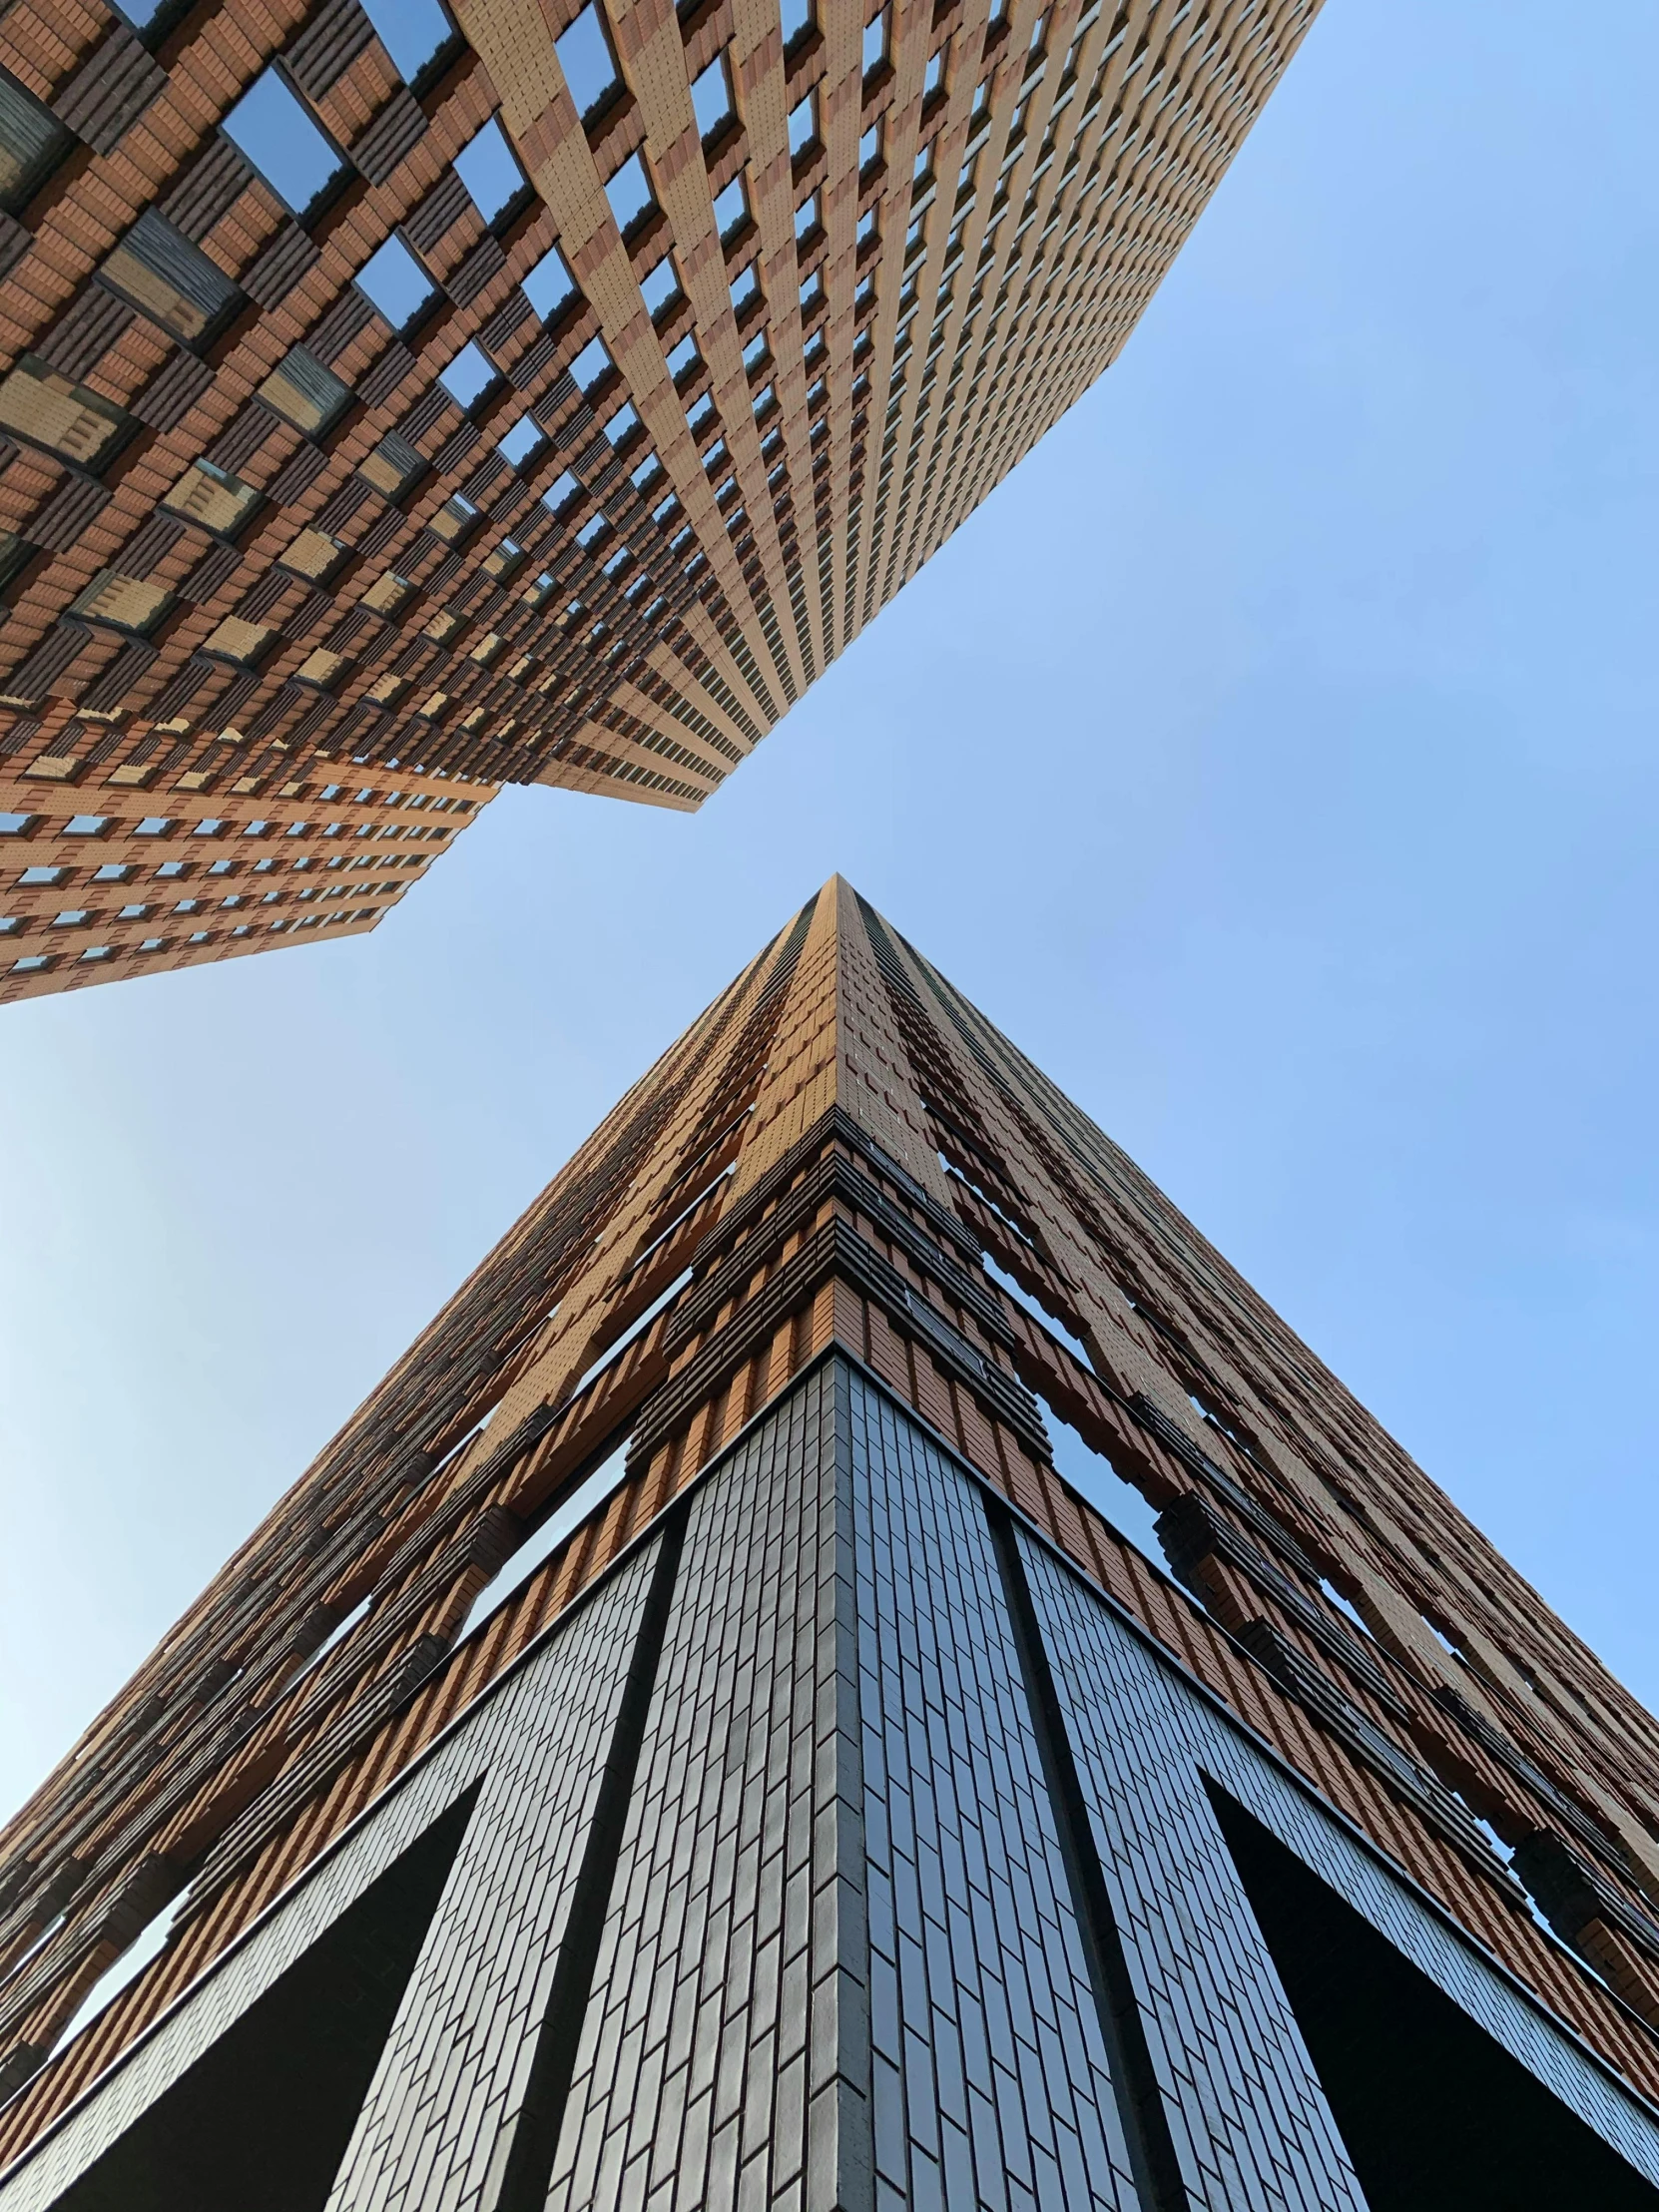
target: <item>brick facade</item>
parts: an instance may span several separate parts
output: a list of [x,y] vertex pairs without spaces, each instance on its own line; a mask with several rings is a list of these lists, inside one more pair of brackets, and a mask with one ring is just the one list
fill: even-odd
[[221,788],[202,778],[152,799],[135,794],[132,782],[86,795],[44,779],[0,778],[0,862],[8,881],[0,923],[0,1002],[227,957],[360,932],[372,927],[494,796],[494,788],[399,772],[369,784],[315,769],[264,788],[253,778]]
[[[1659,2178],[1659,1853],[1654,1723],[1141,1173],[934,969],[837,878],[663,1056],[451,1302],[4,1834],[0,2209],[129,2202],[141,2152],[190,2212],[207,2067],[257,2081],[264,2065],[300,1971],[370,1973],[387,2021],[349,2052],[361,2088],[315,2109],[338,2204],[1195,2205],[1650,2202]],[[218,2186],[275,2119],[257,2100],[224,2116]],[[1121,1532],[1125,1484],[1158,1512],[1157,1538]],[[111,1969],[148,1927],[167,1939],[122,1987]],[[427,1835],[442,1894],[409,1933]],[[1413,2122],[1379,2126],[1378,2080]],[[1060,1422],[1087,1448],[1055,1468]]]
[[[68,786],[92,814],[139,789],[165,815],[179,792],[273,796],[290,784],[536,783],[695,810],[1115,354],[1311,22],[1319,0],[1246,0],[1195,16],[1189,0],[902,0],[875,10],[790,0],[457,1],[453,15],[374,0],[162,0],[137,32],[106,0],[16,0],[0,42],[0,811],[44,814]],[[58,960],[18,971],[33,991],[86,977]]]

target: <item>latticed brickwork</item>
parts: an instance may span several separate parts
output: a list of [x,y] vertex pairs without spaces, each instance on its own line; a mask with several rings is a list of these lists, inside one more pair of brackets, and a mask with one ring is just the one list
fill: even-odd
[[452,22],[435,5],[163,0],[137,33],[105,0],[17,0],[0,29],[0,763],[9,779],[146,790],[277,791],[313,758],[351,776],[538,782],[695,809],[1115,354],[1314,15],[1318,1],[915,0],[874,10],[794,0],[611,1],[459,0]]
[[371,928],[493,797],[493,788],[399,771],[365,784],[354,770],[346,783],[313,766],[306,774],[262,788],[250,778],[208,794],[205,777],[153,799],[135,796],[129,783],[82,796],[46,779],[0,778],[0,859],[8,888],[0,896],[0,1002],[257,951],[356,933]]
[[[639,1083],[335,1438],[4,1834],[1,2151],[21,2152],[190,1987],[632,1547],[676,1517],[676,1502],[775,1402],[830,1358],[850,1363],[1076,1567],[1092,1590],[1248,1730],[1602,2060],[1651,2098],[1659,2087],[1659,1729],[1140,1171],[839,879],[828,886]],[[129,1943],[171,1907],[166,1947],[59,2051],[63,2029]],[[1115,1477],[1158,1508],[1159,1564],[1109,1519]],[[1056,1417],[1098,1455],[1098,1492],[1053,1466]],[[646,1734],[641,1789],[687,1790],[686,1774]],[[556,1543],[513,1587],[511,1560],[553,1514]],[[733,1524],[758,1561],[777,1556],[760,1504]],[[587,2045],[571,2054],[576,2101],[604,2102]],[[672,1848],[637,1816],[620,1866]],[[909,1644],[861,1660],[867,1705]],[[687,1568],[683,1588],[718,1614],[732,1590]],[[898,1755],[866,1722],[863,1759]]]

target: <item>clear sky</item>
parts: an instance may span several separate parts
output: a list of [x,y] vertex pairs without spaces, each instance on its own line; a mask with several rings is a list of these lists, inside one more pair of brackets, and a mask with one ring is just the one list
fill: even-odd
[[1659,1702],[1652,1380],[1656,1297],[1654,589],[1658,20],[1645,0],[1574,12],[1533,0],[1332,0],[1121,359],[697,818],[540,791],[507,794],[375,934],[0,1011],[0,1806],[21,1798],[621,1091],[822,880],[838,867],[1127,1147],[1641,1696]]

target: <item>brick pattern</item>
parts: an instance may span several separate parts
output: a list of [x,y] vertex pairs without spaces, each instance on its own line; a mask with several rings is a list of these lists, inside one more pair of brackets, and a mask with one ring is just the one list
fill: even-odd
[[985,1520],[973,1491],[889,1399],[852,1378],[846,1415],[854,1474],[854,1538],[866,1836],[877,2204],[938,2203],[1076,2212],[1137,2207],[1132,2169]]
[[[1141,2205],[1079,1924],[1079,1866],[1104,1883],[1131,1971],[1127,2003],[1147,2051],[1187,2203],[1211,2210],[1364,2203],[1215,1815],[1216,1786],[1260,1820],[1637,2174],[1659,2182],[1659,2116],[1035,1530],[1015,1531],[1016,1570],[991,1540],[992,1491],[877,1382],[831,1356],[783,1392],[658,1525],[312,1867],[0,2185],[2,2212],[44,2212],[341,1914],[433,1821],[458,1808],[466,1825],[332,2190],[329,2207],[513,2211],[521,2204],[779,2206],[806,2212],[896,2212],[897,2206]],[[1056,1724],[1078,1780],[1087,1832],[1068,1858],[1038,1732]],[[1057,1708],[1051,1724],[1014,1645],[1019,1607],[1027,1606]],[[570,2035],[580,2017],[568,2086],[539,2069],[549,2029]],[[599,1809],[616,1780],[623,1800],[614,1825]]]
[[[480,1715],[438,1761],[458,1793],[476,1773],[484,1782],[468,1833],[335,2184],[332,2203],[378,2212],[487,2206],[499,2171],[499,2143],[517,2124],[526,2091],[526,2063],[547,1998],[550,1969],[566,1934],[657,1547],[648,1544]],[[410,2113],[430,2113],[431,2127],[410,2127]]]
[[[421,1690],[499,1559],[559,1502],[664,1374],[660,1326],[641,1333],[584,1387],[571,1386],[683,1271],[744,1131],[806,929],[786,932],[623,1104],[268,1521],[232,1561],[129,1690],[6,1832],[0,1895],[0,2084],[24,2079],[136,1930],[125,1899],[135,1868],[149,1869],[144,1925],[194,1877],[193,1907],[143,1997],[214,1955],[333,1832],[328,1795],[364,1748],[382,1779],[432,1727],[436,1703]],[[130,2002],[97,2030],[58,2084],[117,2047],[143,2007]],[[599,1529],[574,1544],[564,1596],[613,1551],[619,1532]],[[653,1472],[623,1511],[647,1510],[674,1482]],[[511,1656],[498,1639],[483,1655],[486,1669]],[[12,2120],[27,2127],[41,2106],[32,2097]]]
[[[1318,0],[1251,0],[1191,23],[1189,0],[910,0],[876,11],[824,6],[786,48],[777,0],[595,0],[617,72],[612,89],[580,117],[556,55],[581,0],[461,0],[450,42],[405,79],[355,0],[164,9],[140,37],[101,0],[73,8],[19,0],[0,33],[19,176],[0,249],[10,261],[0,337],[0,747],[20,780],[270,794],[299,767],[556,786],[695,810],[1115,354],[1317,12]],[[287,101],[286,155],[314,128],[321,162],[293,208],[239,148],[243,99]],[[704,133],[693,100],[713,69],[730,89],[729,114]],[[641,163],[644,209],[612,208],[616,178]],[[479,172],[486,149],[518,169],[491,189]],[[30,988],[59,988],[75,971],[55,963]],[[397,297],[385,284],[384,253],[403,257]]]
[[[50,2203],[225,2031],[416,1836],[472,1789],[479,1791],[460,1850],[340,2173],[349,2202],[385,2206],[412,2202],[428,2177],[440,2176],[446,2205],[478,2202],[477,2145],[493,2150],[498,2130],[515,2108],[511,2090],[552,1952],[556,1951],[638,1621],[651,1559],[642,1553],[397,1790],[223,1959],[210,1979],[170,2011],[61,2130],[0,2188],[4,2212],[31,2212]],[[458,2086],[485,2083],[486,2099],[447,2104],[440,2128],[417,2139],[396,2121],[406,2099],[430,2107],[434,2084],[451,2076]]]
[[832,1377],[821,1374],[747,1441],[693,1503],[679,1582],[548,2193],[550,2208],[640,2201],[667,2205],[838,2203],[849,2105],[867,2127],[867,2076],[856,1727],[840,1606],[844,1538],[834,1484],[835,1412]]
[[[1184,2182],[1195,2205],[1233,2208],[1284,2203],[1286,2143],[1302,2146],[1298,2182],[1306,2202],[1360,2204],[1356,2186],[1201,1782],[1205,1773],[1267,1826],[1630,2163],[1659,2183],[1659,2127],[1652,2112],[1448,1923],[1242,1737],[1218,1712],[1185,1692],[1149,1648],[1115,1631],[1097,1599],[1045,1547],[1022,1537],[1021,1548],[1085,1784],[1095,1842],[1135,1950],[1138,1988],[1161,2056],[1160,2086],[1178,2120]],[[1262,2156],[1262,2113],[1289,2106],[1289,2123],[1269,2159]]]
[[132,797],[132,783],[79,800],[40,778],[0,777],[0,1002],[371,929],[494,795],[494,788],[402,772],[374,785],[317,775],[291,779],[263,796],[234,787],[210,797],[211,779],[190,780],[153,799]]
[[[1546,2012],[1644,2093],[1659,2100],[1655,1725],[1158,1191],[915,951],[838,880],[829,884],[647,1074],[478,1270],[4,1834],[0,1888],[0,2154],[20,2153],[182,1998],[276,1901],[806,1374],[838,1348],[1308,1786]],[[77,2006],[171,1902],[168,1944],[77,2038],[54,2050]],[[490,1580],[555,1511],[563,1538],[512,1594],[471,1623]],[[1160,1514],[1169,1573],[1112,1525],[1127,1483]],[[591,2124],[634,2172],[643,2137],[601,2098]],[[988,1741],[1002,1725],[994,1672],[972,1677]],[[970,1788],[955,1772],[928,1820],[962,1822]],[[903,2136],[910,2185],[949,2140]],[[1088,1447],[1054,1467],[1055,1420]],[[941,2011],[966,2048],[962,1995]]]

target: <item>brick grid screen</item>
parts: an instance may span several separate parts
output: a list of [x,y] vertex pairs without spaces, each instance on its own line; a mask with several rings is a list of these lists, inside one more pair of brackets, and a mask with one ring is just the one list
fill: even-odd
[[[1116,353],[1307,29],[1318,1],[912,0],[895,5],[456,0],[454,11],[164,0],[137,34],[104,0],[16,0],[0,30],[0,815],[28,815],[44,784],[121,791],[269,794],[293,782],[441,778],[488,790],[516,780],[695,810]],[[92,979],[16,904],[5,947],[30,991]]]

